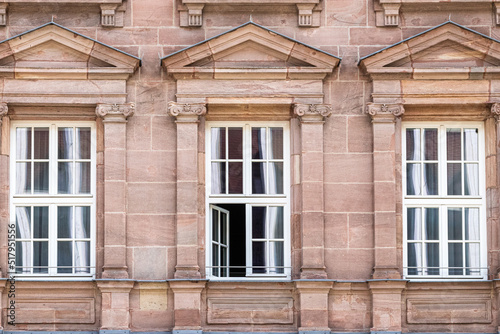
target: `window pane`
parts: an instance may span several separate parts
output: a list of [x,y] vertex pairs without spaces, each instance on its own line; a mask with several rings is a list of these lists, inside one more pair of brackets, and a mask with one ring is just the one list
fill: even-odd
[[32,259],[31,252],[31,242],[18,242],[20,241],[16,242],[16,268],[16,273],[31,273],[31,268],[18,268],[21,267],[31,267],[32,262],[31,259]]
[[[58,244],[57,255],[57,265],[58,267],[67,266],[71,267],[73,266],[72,261],[73,256],[72,243],[71,241],[58,241],[57,244]],[[58,268],[58,273],[72,273],[72,268]]]
[[449,275],[463,275],[463,252],[462,254],[463,248],[463,244],[461,243],[449,243],[448,246],[448,266],[450,267],[449,271]]
[[426,236],[426,240],[439,240],[439,209],[437,208],[425,208],[425,215],[426,227],[425,232]]
[[438,193],[438,164],[436,163],[425,163],[424,166],[424,195],[437,195]]
[[454,129],[446,129],[447,135],[446,133],[447,143],[447,160],[461,160],[461,129],[456,129],[452,128]]
[[77,273],[88,273],[90,272],[90,268],[83,268],[90,266],[90,242],[86,241],[78,241],[76,242],[75,243],[75,268],[76,266],[75,271]]
[[[276,267],[274,268],[270,268],[269,271],[272,275],[274,273],[278,274],[282,274],[284,272],[284,268],[282,268],[284,265],[284,242],[282,241],[277,241],[273,242],[270,242],[270,256],[271,266]],[[275,268],[277,267],[282,267],[280,268]]]
[[211,128],[211,143],[212,159],[225,159],[226,144],[226,129],[224,128]]
[[73,159],[73,128],[58,128],[58,159]]
[[220,232],[221,238],[221,243],[225,245],[227,245],[227,227],[228,229],[227,220],[227,214],[223,212],[221,212],[220,215],[221,224],[220,226],[221,230]]
[[228,277],[228,268],[227,270],[228,262],[228,250],[226,247],[222,247],[220,248],[221,252],[221,270],[220,268],[221,273],[221,277]]
[[252,159],[266,159],[267,157],[266,146],[266,128],[259,128],[253,127],[252,130]]
[[75,209],[75,238],[79,239],[90,238],[90,214],[91,208],[88,206],[76,206]]
[[217,244],[213,244],[212,247],[212,266],[214,266],[213,270],[212,268],[213,275],[218,276],[219,276],[219,268],[216,266],[219,266],[219,247]]
[[265,267],[266,265],[266,243],[264,242],[252,242],[252,259],[253,273],[266,273],[266,268],[254,268],[257,267]]
[[89,162],[78,162],[75,164],[76,170],[76,193],[79,194],[87,194],[91,192],[91,181],[90,183],[91,177],[91,163]]
[[243,163],[239,162],[230,162],[228,163],[229,167],[229,172],[228,170],[229,178],[229,193],[232,194],[239,194],[243,193]]
[[478,129],[464,129],[464,160],[469,161],[475,161],[479,160],[478,155]]
[[73,238],[72,220],[73,222],[73,207],[69,206],[58,206],[57,210],[58,216],[58,238]]
[[253,162],[252,165],[252,193],[255,194],[265,194],[266,192],[265,184],[266,176],[266,163],[264,162]]
[[[33,244],[33,273],[47,273],[48,271],[48,241],[40,242],[34,241]],[[37,267],[43,267],[41,268],[35,268]]]
[[241,128],[229,128],[228,131],[228,155],[229,159],[241,159],[243,158],[242,154],[243,140],[243,129]]
[[35,128],[34,131],[34,159],[49,159],[49,129],[47,128]]
[[256,239],[257,238],[265,238],[266,236],[266,207],[259,207],[255,206],[253,207],[252,208],[252,238]]
[[220,241],[219,240],[219,211],[215,210],[212,210],[212,240],[216,242]]
[[427,160],[438,160],[438,130],[436,129],[424,129],[424,159]]
[[426,252],[427,270],[427,274],[430,275],[439,275],[439,244],[437,243],[426,243]]
[[87,127],[83,128],[76,128],[76,139],[77,143],[76,148],[76,159],[90,159],[91,157],[91,129]]
[[226,192],[225,173],[226,175],[225,169],[226,163],[224,162],[212,162],[211,165],[211,190],[212,194],[225,194]]
[[407,195],[421,195],[421,165],[419,164],[413,164],[409,163],[408,165],[407,163]]
[[421,272],[422,262],[422,254],[421,243],[408,243],[408,275],[421,275],[422,271]]
[[462,209],[460,208],[448,208],[448,240],[462,240],[463,238],[462,227]]
[[480,273],[480,250],[479,243],[466,243],[465,245],[466,267],[467,267],[466,271],[466,275],[479,275]]
[[31,239],[31,207],[16,207],[15,211],[16,213],[16,239]]
[[475,196],[479,195],[479,167],[477,163],[465,163],[464,166],[464,191],[465,195],[470,195]]
[[24,163],[16,163],[16,193],[18,194],[22,194],[31,193],[31,163],[26,163],[22,162]]
[[406,160],[415,161],[421,160],[420,159],[420,150],[421,152],[420,145],[421,142],[420,137],[420,129],[406,129]]
[[59,162],[58,165],[58,193],[61,194],[69,194],[73,193],[72,189],[73,177],[73,163],[71,162]]
[[421,214],[421,208],[407,208],[407,239],[410,240],[421,240],[422,238],[422,228],[421,221],[422,223]]
[[479,209],[477,208],[465,208],[465,216],[464,214],[465,222],[465,240],[479,240],[480,238],[479,223]]
[[31,145],[32,141],[31,128],[16,128],[16,160],[26,160],[31,159],[32,155],[32,150]]
[[272,162],[268,164],[270,168],[269,171],[269,194],[283,194],[283,163],[281,162]]
[[284,237],[283,228],[283,207],[269,207],[269,238],[272,239],[281,239]]
[[46,206],[42,207],[34,207],[33,228],[33,238],[48,238],[48,208],[49,207]]
[[34,162],[34,193],[48,193],[49,189],[49,162]]
[[448,195],[461,195],[462,193],[461,186],[462,182],[461,165],[460,163],[448,163],[447,166],[447,181]]
[[269,159],[283,159],[283,129],[281,128],[270,128],[270,150]]

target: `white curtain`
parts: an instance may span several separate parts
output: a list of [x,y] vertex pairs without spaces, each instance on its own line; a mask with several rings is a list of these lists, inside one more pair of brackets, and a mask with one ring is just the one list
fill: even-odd
[[[407,176],[411,181],[412,186],[413,184],[414,194],[417,195],[421,195],[421,164],[411,164],[412,167]],[[413,136],[413,149],[410,155],[407,156],[407,160],[420,160],[421,150],[420,129],[407,129],[407,137],[411,132]],[[406,193],[410,193],[409,188]],[[407,184],[411,184],[408,181]],[[407,146],[407,151],[409,148]]]
[[[222,182],[223,180],[221,176],[221,163],[217,162],[215,163],[211,163],[211,193],[216,194],[225,193],[225,189],[222,189]],[[212,159],[221,157],[220,147],[221,135],[221,128],[211,128],[211,149]]]
[[[31,222],[30,219],[30,215],[31,207],[16,207],[16,218],[17,230],[20,235],[16,235],[16,239],[31,239],[30,230],[30,226]],[[17,252],[21,252],[21,263],[16,263],[16,266],[25,266],[29,267],[32,266],[31,255],[31,244],[28,240],[28,242],[21,242],[21,249],[17,249],[16,255],[16,258],[19,258],[19,254]],[[22,268],[22,273],[31,273],[31,268]]]
[[[478,140],[477,129],[464,129],[465,151],[465,157],[467,161],[478,161]],[[469,190],[469,195],[479,195],[479,176],[478,165],[474,163],[475,164],[465,164],[465,171],[467,179],[467,186]]]
[[[16,160],[23,159],[26,157],[30,157],[30,152],[28,152],[29,143],[32,139],[28,137],[28,133],[29,128],[16,128],[16,139],[17,140],[16,147]],[[29,161],[27,164],[23,163],[17,164],[16,173],[16,193],[18,194],[25,193],[27,187],[28,179],[29,177],[31,180],[31,175],[27,175],[27,171],[26,166],[31,164]],[[29,193],[31,189],[27,189]]]

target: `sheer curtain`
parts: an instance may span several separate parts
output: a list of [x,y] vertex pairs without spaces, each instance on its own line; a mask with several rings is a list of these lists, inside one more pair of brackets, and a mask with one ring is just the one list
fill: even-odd
[[[420,129],[407,129],[407,161],[416,161],[420,160],[421,149],[420,136]],[[421,166],[420,162],[415,164],[408,164],[407,173],[407,194],[420,195],[421,191]]]
[[[29,151],[31,138],[27,135],[32,131],[28,131],[28,128],[17,128],[16,139],[17,140],[16,147],[16,159],[23,159],[31,156]],[[16,177],[16,193],[18,194],[25,193],[27,189],[30,192],[27,186],[28,184],[28,176],[31,180],[31,175],[27,175],[28,170],[31,170],[31,168],[26,168],[26,165],[30,166],[32,164],[28,162],[29,163],[23,163],[17,164]]]
[[[477,129],[464,129],[464,159],[467,161],[478,161],[478,144],[479,146],[478,140]],[[479,195],[479,178],[478,165],[474,163],[466,163],[465,166],[466,188],[468,191],[467,195]]]
[[[16,239],[31,239],[30,230],[30,213],[31,207],[16,207],[16,217],[17,231],[18,235],[16,235]],[[16,266],[31,266],[31,247],[28,247],[32,244],[28,241],[29,242],[17,242],[16,246]],[[21,271],[23,273],[31,273],[30,268],[22,268]],[[17,263],[20,257],[21,263]],[[18,268],[16,271],[20,269]]]
[[[211,163],[211,193],[216,194],[225,193],[225,189],[222,189],[221,185],[223,181],[221,177],[221,168],[222,164],[218,162],[214,162],[216,163]],[[220,128],[212,128],[211,134],[212,136],[211,141],[211,145],[212,159],[217,158],[217,159],[221,157],[220,143],[221,139],[221,133]]]

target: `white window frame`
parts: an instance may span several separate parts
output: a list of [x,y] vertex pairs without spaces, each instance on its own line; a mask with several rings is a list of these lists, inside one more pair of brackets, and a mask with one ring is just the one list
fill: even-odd
[[[402,179],[403,201],[403,259],[404,277],[413,281],[459,281],[484,280],[488,279],[487,260],[486,201],[485,154],[485,136],[484,123],[470,121],[456,122],[445,121],[441,122],[402,122]],[[447,179],[446,132],[447,128],[477,128],[478,132],[479,196],[465,195],[447,195]],[[448,237],[447,208],[479,208],[479,221],[480,275],[448,275]],[[406,144],[406,132],[407,128],[438,128],[438,195],[407,195]],[[440,266],[439,275],[408,275],[408,225],[407,208],[422,208],[422,216],[424,208],[439,208],[439,260]],[[423,174],[423,167],[420,172]],[[422,240],[422,245],[426,240]]]
[[[48,246],[48,273],[11,273],[22,280],[50,280],[54,279],[77,280],[90,280],[95,278],[96,248],[96,129],[95,122],[87,121],[12,121],[10,132],[10,220],[10,224],[16,224],[16,207],[31,206],[45,206],[49,207]],[[91,167],[90,194],[57,194],[58,172],[57,141],[57,130],[62,127],[69,127],[73,128],[86,127],[91,128],[91,154],[90,161]],[[90,273],[57,273],[57,206],[90,206]],[[17,142],[16,131],[17,127],[49,127],[49,192],[45,194],[16,194],[16,146]],[[74,237],[68,240],[78,241],[78,238]]]
[[[211,246],[206,248],[206,275],[208,279],[213,280],[287,280],[291,280],[291,244],[290,221],[290,133],[289,122],[271,121],[267,122],[255,121],[206,121],[205,126],[205,183],[206,195],[205,199],[206,207],[206,244]],[[246,277],[217,277],[212,275],[211,267],[212,259],[212,243],[211,206],[219,204],[244,204],[246,215],[246,269],[247,273]],[[251,213],[250,208],[254,206],[283,206],[284,219],[284,274],[251,274],[251,266],[252,260],[250,251],[252,242],[251,231]],[[211,131],[212,127],[243,127],[243,194],[211,194]],[[251,194],[252,189],[251,174],[252,163],[251,150],[251,127],[281,127],[283,131],[283,194]]]

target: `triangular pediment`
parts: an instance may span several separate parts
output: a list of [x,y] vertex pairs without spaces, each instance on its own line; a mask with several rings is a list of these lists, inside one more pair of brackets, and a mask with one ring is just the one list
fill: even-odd
[[162,65],[167,72],[179,78],[191,76],[195,73],[197,77],[226,78],[234,76],[240,78],[250,77],[255,78],[280,78],[287,74],[289,78],[302,77],[308,77],[321,78],[332,72],[335,67],[340,63],[340,58],[270,30],[254,23],[250,22],[239,27],[162,58]]
[[4,76],[13,74],[17,78],[28,78],[47,79],[55,77],[72,79],[91,78],[128,78],[140,65],[140,59],[124,52],[77,33],[55,23],[50,23],[0,42],[0,71]]
[[411,76],[414,71],[418,71],[421,77],[421,71],[426,69],[433,70],[432,75],[437,79],[441,72],[444,80],[447,73],[460,71],[467,72],[485,72],[492,73],[491,68],[500,66],[500,42],[477,32],[452,22],[447,22],[443,24],[369,55],[360,60],[360,64],[372,76]]

